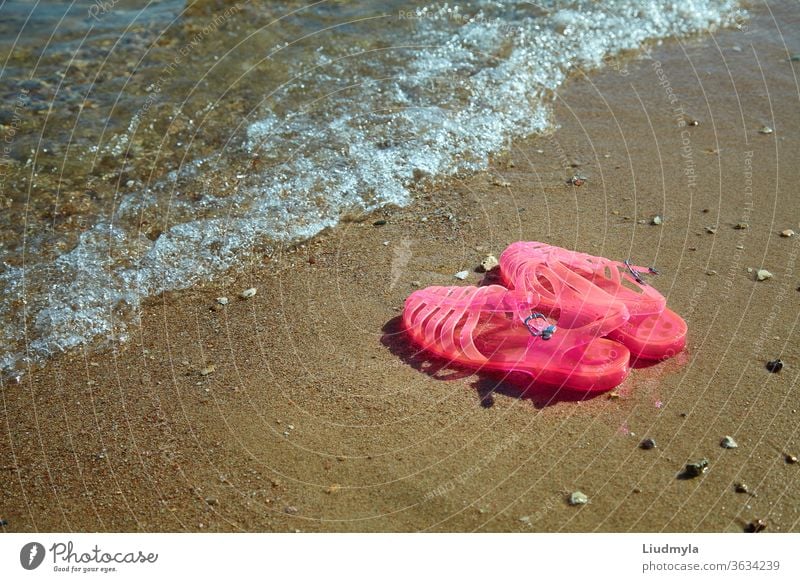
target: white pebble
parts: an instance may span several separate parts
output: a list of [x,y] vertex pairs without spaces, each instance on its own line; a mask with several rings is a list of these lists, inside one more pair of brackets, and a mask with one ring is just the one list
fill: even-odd
[[781,236],[786,238],[793,237],[796,233],[791,229],[786,229],[781,232]]
[[229,303],[229,299],[227,297],[223,296],[222,297],[218,297],[216,300],[217,303],[221,305],[226,305]]
[[464,280],[469,276],[469,271],[465,270],[459,272],[454,275],[455,278],[463,281]]
[[765,269],[759,269],[756,274],[757,280],[760,281],[765,281],[763,280],[769,279],[773,277],[772,273]]
[[251,298],[255,296],[257,292],[256,288],[248,288],[240,293],[240,295],[239,295],[241,299],[247,299]]

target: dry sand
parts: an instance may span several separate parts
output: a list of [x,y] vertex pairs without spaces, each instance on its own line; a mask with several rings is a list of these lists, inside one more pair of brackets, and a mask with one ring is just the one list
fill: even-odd
[[[113,350],[69,354],[1,389],[0,410],[0,515],[6,531],[390,531],[741,531],[750,519],[766,519],[769,531],[800,531],[800,465],[787,463],[782,453],[800,454],[797,257],[800,239],[779,236],[788,227],[800,232],[798,66],[788,55],[800,52],[800,12],[784,3],[754,6],[746,28],[652,47],[651,58],[622,59],[596,73],[575,75],[557,96],[555,114],[561,127],[551,135],[516,143],[488,172],[434,188],[410,208],[383,211],[362,222],[346,223],[297,248],[288,248],[215,284],[153,299],[146,305],[129,341]],[[687,351],[669,362],[635,370],[615,394],[577,401],[531,389],[523,395],[516,382],[444,368],[412,356],[398,328],[398,313],[413,285],[456,284],[453,273],[469,268],[468,285],[482,278],[472,271],[484,257],[519,239],[543,241],[596,254],[657,266],[662,273],[655,283],[690,326]],[[687,461],[709,458],[708,474],[687,481],[675,478]],[[588,494],[589,505],[571,508],[565,499],[576,488]],[[787,364],[778,375],[766,372],[764,362],[779,357]],[[775,277],[758,283],[746,269],[764,267]],[[679,127],[676,106],[699,125]],[[725,451],[718,441],[731,434],[740,447]],[[564,183],[575,173],[589,178],[579,188]],[[656,439],[655,450],[637,448],[643,436]],[[756,495],[735,493],[734,482],[745,482]],[[223,294],[232,300],[217,312],[210,309]],[[239,291],[257,287],[257,296],[240,301]]]

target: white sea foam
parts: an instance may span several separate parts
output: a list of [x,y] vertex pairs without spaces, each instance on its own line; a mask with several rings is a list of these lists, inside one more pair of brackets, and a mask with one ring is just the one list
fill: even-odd
[[[209,168],[224,173],[233,160],[258,155],[263,169],[249,172],[229,196],[219,199],[212,196],[193,202],[170,196],[172,226],[153,242],[131,227],[139,213],[164,199],[146,190],[123,196],[113,217],[83,234],[77,246],[53,261],[6,268],[0,279],[5,288],[0,314],[14,322],[0,336],[0,367],[10,371],[25,363],[102,338],[124,339],[126,327],[144,297],[206,281],[236,266],[263,240],[286,241],[307,238],[337,223],[343,213],[366,212],[387,205],[405,205],[412,201],[411,184],[426,177],[445,177],[486,168],[490,154],[502,150],[509,140],[552,128],[549,105],[551,96],[574,67],[599,67],[605,58],[650,40],[705,31],[731,22],[737,3],[727,0],[652,1],[617,0],[604,2],[476,2],[468,9],[439,4],[386,15],[387,42],[396,48],[357,54],[349,45],[332,42],[316,51],[316,67],[289,63],[295,81],[271,93],[258,117],[248,124],[239,150],[190,162],[157,187],[172,188],[199,181]],[[231,170],[230,182],[237,183],[237,174]]]

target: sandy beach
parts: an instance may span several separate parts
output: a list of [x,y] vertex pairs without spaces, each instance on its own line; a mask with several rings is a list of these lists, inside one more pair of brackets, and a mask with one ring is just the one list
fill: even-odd
[[[553,100],[557,131],[513,144],[486,172],[421,189],[413,206],[382,210],[364,220],[345,222],[300,245],[283,248],[212,284],[148,299],[127,342],[67,353],[13,382],[4,381],[0,395],[0,517],[3,531],[479,531],[546,532],[639,531],[742,532],[752,520],[763,519],[769,532],[800,531],[800,465],[786,457],[800,454],[800,345],[798,341],[800,236],[780,236],[788,228],[800,233],[798,78],[800,11],[789,2],[754,4],[741,28],[650,46],[646,54],[611,60],[601,71],[576,72]],[[618,390],[589,399],[527,387],[518,380],[451,369],[415,354],[399,326],[404,298],[421,285],[477,284],[485,275],[474,271],[483,258],[518,240],[534,240],[659,268],[655,285],[689,324],[689,346],[673,360],[635,369]],[[677,479],[687,462],[708,458],[709,471],[694,479]],[[590,503],[573,508],[566,499],[576,489],[586,493]],[[786,364],[780,373],[768,373],[765,362],[779,358]],[[722,449],[720,438],[732,435],[739,448]],[[650,451],[638,447],[645,436],[657,441]],[[767,269],[773,277],[757,282],[757,269]],[[471,272],[462,284],[453,275],[463,269]],[[238,296],[249,287],[258,290],[249,300]],[[585,178],[580,187],[567,182],[573,175]]]

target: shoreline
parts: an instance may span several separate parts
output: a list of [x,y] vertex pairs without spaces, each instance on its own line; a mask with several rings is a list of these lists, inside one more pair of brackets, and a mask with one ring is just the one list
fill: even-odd
[[[72,352],[2,388],[0,516],[10,531],[741,531],[750,520],[766,519],[769,531],[800,531],[800,475],[782,455],[800,453],[798,419],[797,261],[800,237],[781,238],[784,228],[800,231],[792,165],[800,148],[800,122],[796,115],[796,68],[783,52],[774,22],[789,31],[800,19],[786,3],[754,10],[747,32],[730,30],[650,47],[650,54],[569,79],[556,96],[557,131],[513,144],[509,153],[495,158],[489,171],[422,192],[410,207],[383,209],[365,221],[345,223],[210,284],[146,300],[129,342],[102,353]],[[473,270],[488,253],[498,256],[514,240],[542,240],[568,248],[660,267],[655,284],[690,327],[688,350],[669,362],[635,370],[614,394],[577,401],[534,390],[522,395],[515,384],[414,359],[397,332],[398,311],[415,286],[475,284],[483,277]],[[709,458],[710,472],[694,480],[676,480],[687,461]],[[583,508],[569,507],[565,498],[579,488],[591,501]],[[779,356],[787,363],[781,374],[768,374],[763,363]],[[773,279],[757,282],[747,268],[771,270]],[[726,451],[718,445],[723,435],[733,435],[740,447]],[[653,437],[659,445],[648,452],[637,447],[643,437]],[[756,497],[735,492],[736,482],[745,482]],[[673,113],[678,103],[687,116],[683,127]],[[579,187],[565,182],[577,173],[587,178]],[[238,293],[252,286],[258,294],[242,301]],[[461,284],[452,275],[466,269],[471,275]],[[216,307],[219,296],[230,297],[229,305]]]

